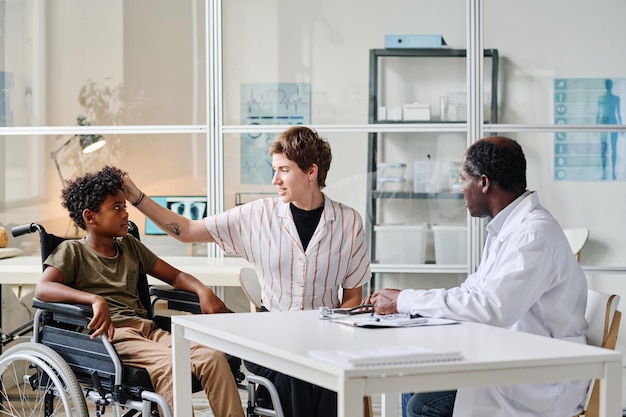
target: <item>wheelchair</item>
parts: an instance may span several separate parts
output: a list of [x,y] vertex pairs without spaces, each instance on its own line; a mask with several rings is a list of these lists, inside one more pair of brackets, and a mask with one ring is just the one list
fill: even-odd
[[[23,325],[17,333],[21,334],[32,325],[32,341],[17,344],[5,350],[0,357],[0,416],[10,416],[81,417],[89,415],[87,402],[95,404],[95,416],[102,416],[108,406],[112,407],[115,416],[131,417],[138,414],[144,417],[160,416],[158,406],[166,417],[172,417],[172,411],[164,398],[154,392],[147,370],[124,365],[106,336],[90,339],[87,326],[92,315],[91,306],[83,305],[43,302],[34,298],[33,307],[37,308],[33,322]],[[149,287],[147,278],[144,274],[139,280],[138,288],[141,300],[150,316],[158,326],[169,330],[169,318],[154,315],[155,304],[160,300],[167,302],[167,308],[195,313],[201,312],[197,295],[165,287]],[[40,224],[32,223],[12,228],[12,233],[15,237],[30,233],[39,232],[42,261],[65,239],[48,233]],[[241,359],[227,355],[236,383],[241,383],[245,377],[241,369]],[[130,221],[129,233],[139,239],[138,228]],[[193,392],[201,390],[200,382],[191,375]]]

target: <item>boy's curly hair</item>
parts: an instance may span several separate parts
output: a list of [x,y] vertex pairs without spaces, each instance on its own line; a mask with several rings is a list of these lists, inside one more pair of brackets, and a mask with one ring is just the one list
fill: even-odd
[[122,190],[124,172],[116,167],[106,166],[96,173],[88,173],[81,177],[71,180],[66,181],[66,186],[61,192],[62,206],[68,209],[70,217],[81,229],[85,229],[86,227],[82,214],[85,209],[98,212],[102,203],[108,196],[115,195],[118,191]]

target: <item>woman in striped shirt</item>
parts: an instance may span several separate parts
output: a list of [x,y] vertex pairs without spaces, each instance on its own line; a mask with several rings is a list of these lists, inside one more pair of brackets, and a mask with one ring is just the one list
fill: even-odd
[[[183,242],[216,242],[226,253],[240,256],[255,265],[261,286],[263,309],[269,311],[283,311],[313,309],[321,307],[355,307],[363,300],[362,287],[371,277],[368,253],[362,220],[357,211],[329,198],[322,192],[332,158],[329,142],[312,129],[302,126],[295,126],[278,135],[269,148],[274,173],[272,183],[277,187],[278,197],[256,200],[201,220],[191,220],[166,209],[144,195],[127,175],[124,183],[126,198],[144,214],[170,235]],[[252,364],[247,364],[251,371],[268,378],[277,386],[285,415],[296,417],[336,416],[336,394],[330,391]]]

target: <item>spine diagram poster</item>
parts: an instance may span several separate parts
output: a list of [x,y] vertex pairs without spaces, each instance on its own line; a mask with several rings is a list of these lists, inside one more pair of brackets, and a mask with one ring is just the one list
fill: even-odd
[[[241,121],[242,125],[254,125],[279,124],[283,125],[296,124],[310,124],[310,83],[244,83],[240,87]],[[268,146],[273,140],[276,134],[257,133],[241,134],[240,145],[240,175],[242,184],[271,184],[272,176],[271,159],[267,151]]]
[[[556,132],[554,143],[554,181],[626,181],[626,142],[623,132]],[[554,79],[554,124],[599,125],[622,125],[625,118],[624,101],[626,97],[626,78],[584,78],[580,79]]]

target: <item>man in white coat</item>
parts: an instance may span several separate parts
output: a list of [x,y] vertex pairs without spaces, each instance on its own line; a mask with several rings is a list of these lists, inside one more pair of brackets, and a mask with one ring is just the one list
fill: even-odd
[[[461,175],[465,202],[471,216],[491,219],[487,227],[488,233],[480,266],[460,286],[450,289],[408,290],[385,289],[374,292],[369,298],[377,313],[385,314],[398,312],[475,322],[586,344],[587,323],[584,316],[587,291],[586,279],[558,222],[539,203],[537,193],[526,190],[526,160],[520,145],[514,140],[504,137],[487,137],[471,145],[464,154]],[[500,386],[452,391],[413,394],[405,411],[409,417],[442,416],[503,417],[572,416],[581,412],[589,381],[568,381],[552,384]]]

